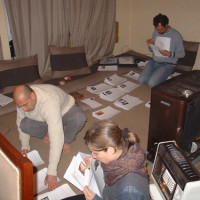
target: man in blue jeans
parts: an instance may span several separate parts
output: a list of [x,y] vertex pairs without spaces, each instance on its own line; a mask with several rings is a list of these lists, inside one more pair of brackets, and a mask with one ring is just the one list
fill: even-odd
[[185,53],[184,49],[182,36],[174,29],[168,25],[169,21],[168,17],[166,15],[158,14],[158,15],[154,17],[153,22],[155,29],[152,35],[152,39],[149,39],[146,41],[149,46],[150,51],[153,51],[153,59],[148,62],[141,74],[138,80],[140,84],[148,84],[150,88],[151,88],[166,80],[173,72],[175,66],[179,58],[185,57]]

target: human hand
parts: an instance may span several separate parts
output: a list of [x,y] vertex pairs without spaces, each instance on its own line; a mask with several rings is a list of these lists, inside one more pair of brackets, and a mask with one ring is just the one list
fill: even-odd
[[79,166],[79,170],[84,176],[85,174],[85,170],[90,168],[90,163],[91,157],[86,157],[88,158],[84,158],[84,162],[81,162]]
[[153,40],[151,39],[149,39],[146,41],[148,45],[150,44],[154,44]]
[[96,194],[89,189],[88,186],[85,186],[83,192],[85,196],[86,200],[92,200],[95,196]]
[[57,177],[53,175],[49,175],[47,174],[44,182],[46,186],[47,183],[48,185],[48,190],[51,191],[57,188],[58,186]]
[[93,157],[86,157],[88,158],[84,158],[84,161],[86,165],[85,167],[86,169],[90,168],[90,162],[92,158]]
[[28,149],[23,149],[21,152],[22,155],[26,157],[27,157]]
[[171,56],[172,53],[166,50],[160,50],[159,52],[164,56],[172,57]]

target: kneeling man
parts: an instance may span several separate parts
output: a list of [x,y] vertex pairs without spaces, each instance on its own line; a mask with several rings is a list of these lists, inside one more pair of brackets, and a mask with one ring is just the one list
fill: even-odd
[[22,154],[27,157],[27,153],[30,149],[29,142],[30,136],[36,137],[42,139],[44,143],[50,143],[49,163],[48,168],[47,174],[45,180],[45,184],[48,184],[48,189],[52,190],[58,187],[57,176],[57,167],[60,160],[61,152],[66,153],[70,151],[70,144],[75,138],[77,134],[82,128],[85,124],[86,118],[85,114],[81,108],[76,105],[73,97],[66,93],[58,87],[52,85],[46,84],[39,84],[30,86],[24,85],[20,85],[16,87],[13,93],[13,97],[15,102],[17,106],[17,124],[19,132],[19,136],[22,144]]

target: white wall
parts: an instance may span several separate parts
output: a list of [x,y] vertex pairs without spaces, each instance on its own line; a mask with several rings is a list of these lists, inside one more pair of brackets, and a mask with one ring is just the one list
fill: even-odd
[[[119,43],[117,43],[114,49],[114,55],[120,54],[123,50],[132,49],[139,52],[151,55],[148,49],[146,44],[146,40],[151,37],[154,28],[152,23],[153,17],[160,13],[167,15],[169,19],[169,24],[174,28],[180,32],[184,40],[192,41],[196,41],[200,42],[200,0],[138,0],[117,0],[116,18],[119,23]],[[200,52],[198,56],[200,68]]]

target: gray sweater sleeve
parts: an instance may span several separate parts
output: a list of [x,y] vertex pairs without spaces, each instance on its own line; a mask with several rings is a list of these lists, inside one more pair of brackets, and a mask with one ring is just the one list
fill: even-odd
[[170,57],[161,57],[155,56],[153,53],[153,60],[159,62],[165,62],[169,63],[176,64],[179,58],[181,58],[185,56],[185,51],[184,49],[182,36],[174,29],[173,28],[169,28],[171,29],[167,32],[163,34],[160,34],[155,30],[152,36],[152,40],[153,40],[155,44],[156,38],[157,37],[165,37],[170,38],[170,50],[169,50],[172,54],[172,56]]

